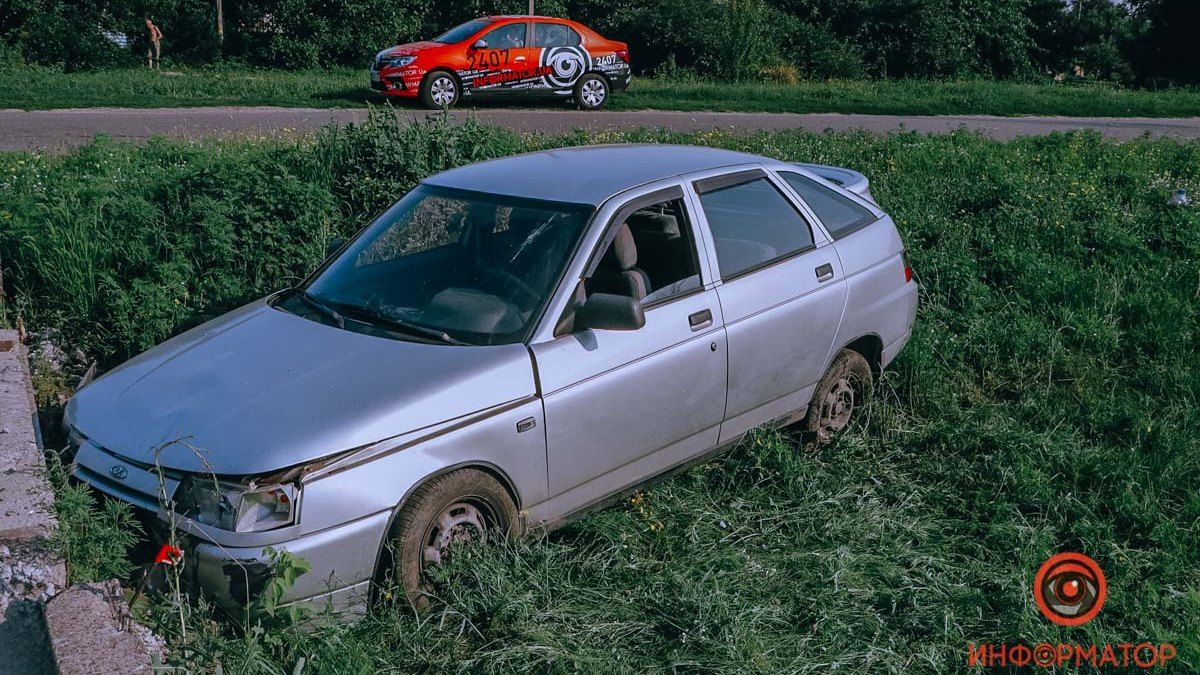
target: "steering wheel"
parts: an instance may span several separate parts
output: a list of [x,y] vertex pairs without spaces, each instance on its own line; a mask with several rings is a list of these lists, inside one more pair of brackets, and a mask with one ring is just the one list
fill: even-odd
[[483,268],[484,276],[492,276],[497,277],[505,284],[514,288],[527,298],[530,302],[530,306],[536,305],[541,299],[540,294],[534,290],[520,278],[500,268]]

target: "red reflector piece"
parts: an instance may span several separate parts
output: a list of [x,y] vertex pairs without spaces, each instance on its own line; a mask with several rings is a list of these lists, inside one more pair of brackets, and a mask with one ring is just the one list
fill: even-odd
[[911,282],[913,278],[913,275],[911,267],[906,266],[904,270],[906,284],[907,283]]

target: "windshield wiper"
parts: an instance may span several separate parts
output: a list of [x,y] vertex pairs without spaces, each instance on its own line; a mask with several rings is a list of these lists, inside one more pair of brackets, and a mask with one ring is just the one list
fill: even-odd
[[432,339],[449,345],[466,346],[470,344],[452,337],[444,331],[423,326],[386,315],[373,308],[367,306],[338,303],[343,309],[349,313],[361,316],[368,320],[363,322],[376,324],[395,331]]
[[304,290],[297,290],[297,296],[304,302],[329,317],[333,319],[339,328],[345,329],[345,319],[341,314]]

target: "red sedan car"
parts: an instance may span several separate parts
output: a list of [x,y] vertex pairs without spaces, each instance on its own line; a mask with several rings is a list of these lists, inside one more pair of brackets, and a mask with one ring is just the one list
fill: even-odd
[[598,109],[605,104],[611,91],[627,88],[631,76],[628,47],[625,43],[606,39],[586,26],[570,20],[537,16],[491,16],[468,21],[431,40],[401,45],[377,53],[371,68],[371,86],[389,97],[419,98],[426,107],[437,109],[453,107],[461,97],[492,93],[507,95],[520,94],[539,94],[573,98],[582,109]]

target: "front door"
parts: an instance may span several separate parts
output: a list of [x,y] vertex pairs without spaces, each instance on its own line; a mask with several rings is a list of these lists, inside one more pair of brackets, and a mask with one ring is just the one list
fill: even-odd
[[529,23],[523,22],[506,24],[490,31],[481,38],[487,45],[482,48],[469,47],[468,55],[468,66],[466,71],[460,75],[473,94],[508,92],[527,88],[535,79],[539,51],[528,44]]
[[594,272],[576,289],[579,301],[595,292],[628,294],[642,301],[646,325],[635,331],[573,329],[568,318],[557,339],[532,346],[545,407],[549,492],[559,512],[569,512],[677,465],[716,446],[725,406],[727,362],[721,305],[701,269],[693,226],[679,187],[637,199],[618,211],[601,244]]

